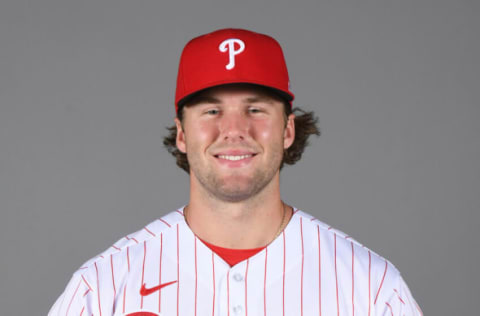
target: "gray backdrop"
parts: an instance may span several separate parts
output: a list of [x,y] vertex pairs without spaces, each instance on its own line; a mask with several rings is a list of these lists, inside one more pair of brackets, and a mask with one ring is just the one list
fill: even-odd
[[380,0],[374,1],[232,1],[218,0],[174,1],[120,1],[2,0],[0,4],[0,261],[0,315],[45,315],[73,273],[83,262],[110,246],[114,241],[187,202],[188,177],[161,146],[166,126],[172,124],[175,81],[179,55],[187,39],[226,26],[248,28],[275,36],[284,47],[297,106],[317,112],[323,135],[313,140],[303,159],[297,165],[283,170],[282,189],[285,200],[345,232],[395,263],[426,315],[476,315],[480,280],[478,271],[479,239],[475,230],[480,222],[480,190],[479,1]]

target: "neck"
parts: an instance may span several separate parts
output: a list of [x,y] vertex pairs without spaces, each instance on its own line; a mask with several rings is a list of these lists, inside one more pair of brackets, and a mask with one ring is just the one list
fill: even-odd
[[191,185],[190,196],[190,201],[185,210],[187,223],[195,234],[203,240],[220,247],[239,249],[248,249],[262,247],[267,245],[274,240],[288,222],[292,213],[291,207],[285,205],[280,198],[279,182],[272,181],[274,185],[268,186],[254,196],[244,200],[235,202],[222,201],[200,191],[198,187]]

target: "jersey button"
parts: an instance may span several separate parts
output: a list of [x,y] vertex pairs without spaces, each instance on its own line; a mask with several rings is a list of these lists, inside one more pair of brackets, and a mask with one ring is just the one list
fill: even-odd
[[243,310],[242,306],[238,305],[233,307],[233,312],[238,315],[239,314],[241,314]]
[[242,281],[243,280],[243,276],[239,273],[237,273],[233,275],[233,279],[238,282]]

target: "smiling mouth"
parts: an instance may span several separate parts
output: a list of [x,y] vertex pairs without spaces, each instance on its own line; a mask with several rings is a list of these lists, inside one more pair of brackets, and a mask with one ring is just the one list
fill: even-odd
[[216,157],[222,159],[232,161],[237,161],[253,157],[255,155],[253,154],[248,154],[246,155],[216,155]]

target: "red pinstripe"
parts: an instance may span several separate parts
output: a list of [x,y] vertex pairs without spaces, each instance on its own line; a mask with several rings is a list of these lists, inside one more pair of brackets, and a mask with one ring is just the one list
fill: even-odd
[[264,281],[264,316],[266,316],[266,288],[267,270],[267,264],[268,252],[268,248],[265,248],[265,264]]
[[127,260],[128,272],[130,272],[130,264],[129,251],[129,247],[127,247]]
[[[124,287],[123,305],[123,313],[125,313],[126,296],[126,283]],[[130,264],[129,251],[129,247],[127,247],[127,255],[126,253],[127,259],[127,263],[128,271],[130,274]]]
[[179,226],[177,223],[176,227],[177,239],[177,316],[179,315],[179,288],[180,284],[179,273],[179,236]]
[[415,305],[417,309],[421,316],[423,316],[423,312],[422,311],[416,302],[415,301]]
[[102,314],[101,309],[100,292],[99,277],[98,272],[98,268],[96,262],[94,263],[96,271],[97,285],[98,302],[99,310],[99,315],[101,316]]
[[248,271],[249,263],[249,259],[247,259],[246,269],[245,274],[245,316],[249,315],[248,314],[248,310],[247,297],[247,283]]
[[74,298],[75,297],[78,290],[80,286],[81,282],[81,280],[80,280],[73,295],[72,296],[70,301],[65,315],[68,316],[68,313]]
[[120,251],[122,250],[118,247],[114,245],[111,247],[119,251]]
[[321,316],[321,300],[322,302],[321,293],[321,248],[320,237],[319,226],[317,226],[318,244],[318,253],[319,271],[319,310],[319,315]]
[[[163,244],[163,233],[161,233],[160,236],[160,249],[159,268],[159,284],[162,284],[161,281],[162,260]],[[161,313],[161,291],[158,291],[159,298],[158,305],[158,312]]]
[[214,254],[212,251],[212,266],[213,284],[213,297],[212,316],[214,316],[215,312],[215,271],[214,258]]
[[83,307],[80,313],[80,316],[83,314],[85,307]]
[[177,209],[176,211],[175,209],[176,212],[183,216],[185,215]]
[[86,280],[82,274],[82,277],[81,275],[82,279],[85,283],[89,289],[89,290],[93,291],[92,288]]
[[145,230],[150,234],[155,237],[156,237],[156,235],[146,227],[144,227],[144,231]]
[[374,303],[375,304],[376,304],[379,294],[382,288],[383,284],[386,274],[388,266],[388,264],[386,260],[385,261],[385,268],[381,283],[377,293],[376,296]]
[[90,289],[87,289],[83,295],[84,298],[90,291]]
[[338,287],[338,283],[337,264],[337,246],[336,237],[336,233],[334,233],[334,255],[335,271],[336,289],[336,293],[337,311],[337,315],[340,315],[339,310],[339,302]]
[[123,313],[125,314],[126,297],[126,283],[124,287],[123,300]]
[[352,256],[352,316],[354,316],[355,312],[354,297],[354,246],[353,242],[351,242]]
[[285,316],[285,274],[286,256],[286,252],[285,233],[285,229],[282,233],[283,237],[283,287],[282,300],[283,312],[283,316]]
[[397,296],[401,303],[405,305],[405,303],[398,292],[397,289],[394,289],[394,291],[397,295]]
[[158,220],[165,224],[170,228],[172,226],[170,224],[161,218],[158,219]]
[[302,258],[301,277],[301,315],[303,316],[303,285],[304,267],[304,249],[303,232],[303,228],[302,219],[300,216],[300,226],[301,240]]
[[195,266],[195,298],[194,302],[195,312],[194,311],[195,316],[197,315],[197,239],[194,235],[194,244]]
[[135,241],[134,242],[138,244],[139,243],[137,239],[136,241],[136,239],[132,237],[126,236],[125,238],[130,241],[131,240]]
[[392,307],[391,306],[388,302],[385,302],[385,303],[388,307],[390,310],[392,316],[394,316]]
[[369,257],[369,272],[368,276],[369,278],[368,284],[369,302],[368,315],[370,316],[371,310],[371,253],[372,252],[368,251]]
[[230,269],[227,273],[227,316],[231,315],[230,314],[229,296],[229,275]]
[[116,288],[114,274],[113,259],[113,255],[110,255],[111,273],[112,279],[113,293],[114,291],[113,300],[113,315],[115,312],[115,306],[116,292]]
[[[421,316],[423,316],[423,313],[416,302],[414,301],[416,307]],[[412,304],[412,303],[408,295],[406,297],[409,302],[410,307]]]
[[[146,241],[144,241],[144,256],[142,266],[142,272],[141,283],[142,285],[145,284],[144,281],[144,274],[145,268],[146,256],[147,250],[146,245]],[[142,294],[141,299],[141,303],[140,308],[143,309],[143,305],[144,297]]]

